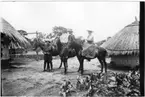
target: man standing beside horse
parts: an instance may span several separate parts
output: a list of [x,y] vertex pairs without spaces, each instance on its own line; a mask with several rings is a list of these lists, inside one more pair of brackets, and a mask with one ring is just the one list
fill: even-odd
[[68,29],[69,36],[68,37],[68,41],[73,41],[75,39],[75,35],[74,37],[72,29]]
[[52,47],[49,45],[51,45],[49,41],[45,41],[44,45],[40,47],[42,47],[42,49],[44,56],[44,71],[48,70],[49,71],[53,70],[52,59],[52,52],[51,54],[52,50]]

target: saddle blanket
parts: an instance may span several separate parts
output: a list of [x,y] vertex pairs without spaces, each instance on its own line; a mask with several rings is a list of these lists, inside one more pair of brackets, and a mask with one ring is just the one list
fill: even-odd
[[68,41],[69,34],[67,33],[66,33],[62,35],[61,34],[60,39],[61,43],[67,43]]
[[95,58],[96,54],[98,51],[97,46],[92,44],[92,45],[87,46],[89,47],[84,47],[82,51],[82,56],[89,58]]

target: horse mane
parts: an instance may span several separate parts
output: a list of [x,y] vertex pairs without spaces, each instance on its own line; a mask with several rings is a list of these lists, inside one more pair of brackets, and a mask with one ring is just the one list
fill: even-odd
[[55,45],[60,46],[61,46],[61,42],[59,37],[56,37],[53,41],[52,43]]
[[61,38],[57,37],[55,39],[51,41],[51,46],[56,50],[57,50],[59,53],[62,48],[62,42],[61,44],[60,39]]
[[74,39],[68,43],[68,47],[75,49],[77,52],[83,49],[82,46],[83,40],[79,39],[80,38],[76,38]]

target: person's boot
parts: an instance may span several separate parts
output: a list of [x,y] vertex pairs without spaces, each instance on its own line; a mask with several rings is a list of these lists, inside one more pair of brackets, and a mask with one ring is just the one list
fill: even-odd
[[51,71],[53,71],[53,67],[52,62],[50,63],[51,67]]
[[67,70],[65,66],[64,74],[67,74]]
[[85,71],[81,70],[81,74],[83,75],[83,72]]
[[91,60],[92,59],[88,59],[86,60],[90,62]]

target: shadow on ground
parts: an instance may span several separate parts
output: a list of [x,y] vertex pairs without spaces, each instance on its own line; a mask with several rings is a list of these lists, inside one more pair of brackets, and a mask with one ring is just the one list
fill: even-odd
[[[125,66],[119,66],[113,65],[108,63],[107,65],[107,69],[115,71],[121,71],[126,72],[133,69],[129,68],[131,67]],[[101,68],[101,65],[99,65],[97,66]]]
[[1,69],[9,69],[22,68],[18,66],[22,65],[25,65],[29,62],[34,60],[32,60],[24,58],[14,58],[16,59],[3,60],[1,60]]

